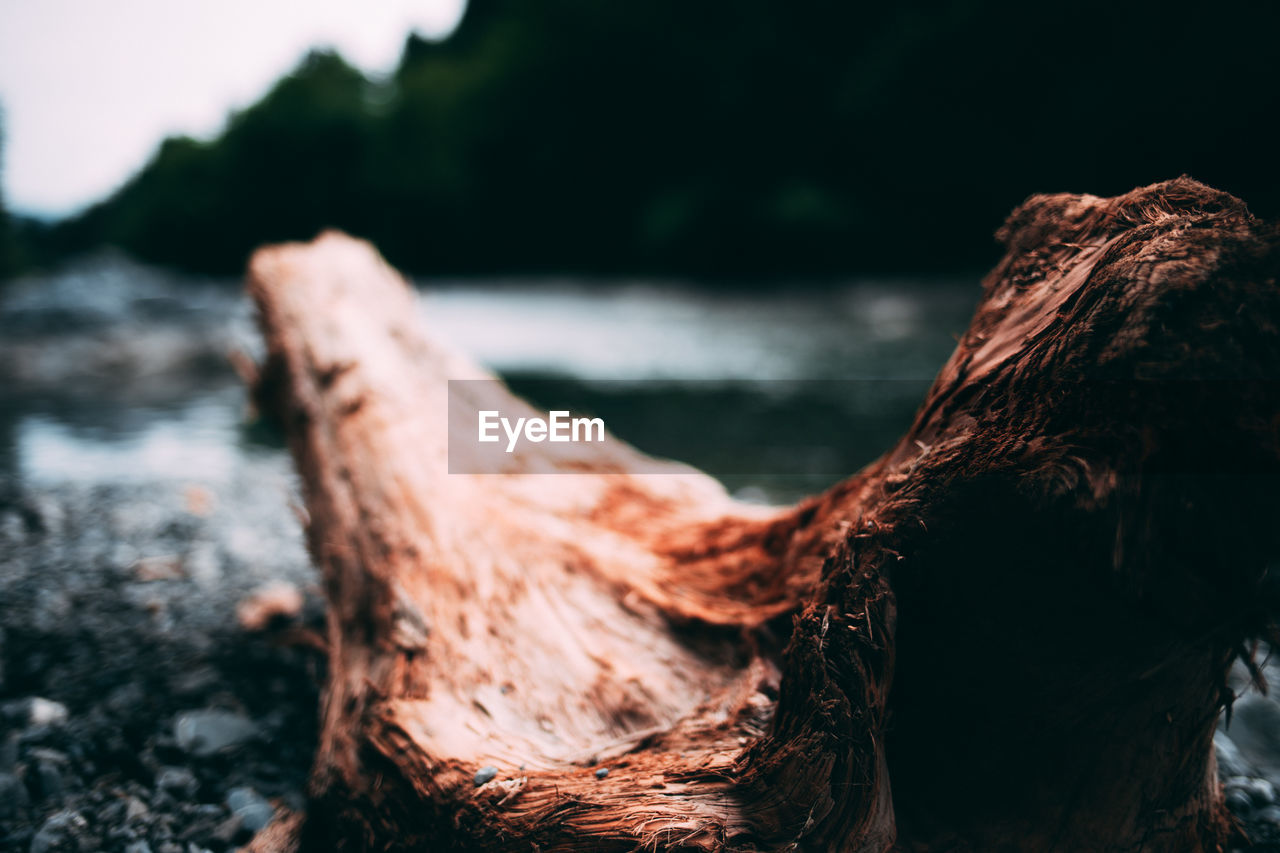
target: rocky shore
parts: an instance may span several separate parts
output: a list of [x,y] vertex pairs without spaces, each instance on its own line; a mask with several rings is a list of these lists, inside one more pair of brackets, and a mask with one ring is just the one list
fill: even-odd
[[[314,741],[317,689],[323,674],[323,657],[312,640],[323,612],[285,494],[242,482],[218,495],[203,488],[101,487],[8,492],[0,503],[0,851],[127,851],[131,853],[191,853],[235,849],[266,823],[276,806],[300,807]],[[236,609],[259,592],[283,589],[301,592],[301,611],[288,608],[246,630]]]
[[[0,785],[0,851],[168,853],[233,850],[264,825],[276,807],[300,808],[316,730],[316,701],[325,662],[317,644],[324,611],[289,502],[287,479],[258,473],[215,491],[205,487],[115,486],[9,489],[0,500]],[[1230,726],[1217,734],[1218,764],[1227,803],[1258,851],[1280,851],[1280,703],[1251,689],[1241,671]],[[1280,684],[1280,667],[1269,662],[1263,671]],[[291,589],[300,597],[300,611],[287,600]]]
[[[302,541],[295,479],[283,448],[242,425],[243,392],[225,360],[230,340],[249,331],[247,311],[232,285],[176,288],[150,271],[110,257],[46,280],[14,283],[0,294],[0,581],[0,852],[219,853],[242,846],[278,807],[301,808],[316,734],[317,695],[324,676],[323,605]],[[1227,805],[1241,823],[1240,849],[1280,852],[1280,703],[1254,690],[1240,671],[1231,685],[1240,697],[1216,741]],[[93,451],[96,432],[112,428],[119,439]],[[63,442],[60,424],[74,424],[86,440]],[[167,425],[135,440],[134,421]],[[1280,686],[1280,665],[1267,661],[1263,674]]]

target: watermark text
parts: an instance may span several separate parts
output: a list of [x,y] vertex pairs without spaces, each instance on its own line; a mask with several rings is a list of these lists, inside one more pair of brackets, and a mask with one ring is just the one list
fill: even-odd
[[535,417],[520,417],[513,420],[501,416],[498,410],[480,410],[478,414],[478,441],[482,443],[499,443],[505,433],[506,443],[505,452],[512,453],[521,439],[536,443],[546,442],[603,442],[605,438],[604,422],[601,418],[571,417],[568,410],[549,411],[547,418]]

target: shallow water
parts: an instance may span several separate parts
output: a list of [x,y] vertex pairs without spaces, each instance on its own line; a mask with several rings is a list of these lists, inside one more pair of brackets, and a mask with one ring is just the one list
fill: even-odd
[[[876,456],[900,433],[965,324],[977,296],[976,282],[854,281],[828,288],[781,288],[729,294],[676,283],[541,281],[419,282],[424,315],[433,329],[495,371],[537,403],[599,414],[614,433],[650,452],[691,462],[751,496],[787,499],[832,483]],[[0,404],[0,474],[30,485],[67,483],[228,482],[248,470],[280,476],[289,466],[278,440],[252,427],[241,386],[225,358],[230,350],[258,351],[250,310],[236,283],[187,279],[104,255],[55,274],[23,279],[0,291],[0,378],[6,389]]]

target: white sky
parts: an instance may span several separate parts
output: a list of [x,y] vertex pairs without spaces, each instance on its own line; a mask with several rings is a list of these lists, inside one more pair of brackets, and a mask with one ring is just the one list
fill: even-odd
[[249,106],[313,46],[334,45],[348,61],[370,73],[393,69],[410,30],[438,38],[456,26],[464,0],[163,0],[0,0],[0,107],[3,111],[3,195],[10,210],[46,215],[66,214],[106,196],[142,165],[164,137],[178,132],[204,138],[218,133],[230,109]]

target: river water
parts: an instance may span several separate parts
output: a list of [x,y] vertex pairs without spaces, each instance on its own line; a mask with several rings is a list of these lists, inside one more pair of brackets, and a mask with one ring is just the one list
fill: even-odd
[[[978,293],[976,281],[860,280],[824,287],[784,287],[728,292],[673,282],[543,280],[419,281],[423,314],[432,329],[498,373],[537,403],[600,415],[613,433],[656,455],[681,459],[710,472],[744,496],[783,501],[822,488],[873,459],[906,427],[930,380],[963,330]],[[0,290],[0,476],[31,486],[65,483],[200,483],[216,486],[240,475],[286,477],[290,466],[280,440],[246,417],[245,394],[226,357],[229,351],[260,352],[250,310],[236,282],[191,279],[143,266],[119,256],[101,255],[54,273],[14,281]]]

